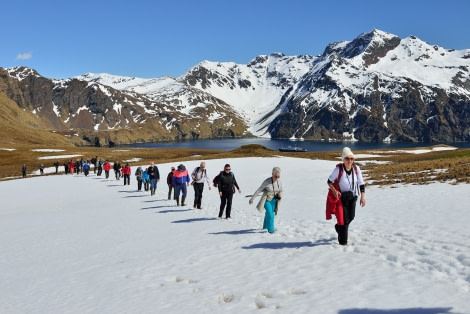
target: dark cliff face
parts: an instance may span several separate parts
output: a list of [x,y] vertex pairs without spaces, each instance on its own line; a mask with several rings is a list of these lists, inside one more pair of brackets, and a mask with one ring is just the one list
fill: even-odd
[[[365,72],[369,66],[377,62],[400,44],[400,39],[394,35],[379,39],[380,34],[374,30],[357,38],[350,43],[340,42],[329,45],[322,56],[315,62],[323,65],[315,71],[307,74],[297,85],[297,91],[289,92],[291,96],[287,97],[283,107],[284,109],[269,125],[268,129],[273,138],[300,138],[314,140],[338,140],[352,138],[361,141],[379,142],[386,140],[412,142],[437,142],[470,141],[470,100],[468,96],[450,92],[433,86],[430,93],[430,87],[406,78],[381,77],[370,75],[369,81],[366,85],[370,92],[352,90],[343,86],[340,81],[333,79],[331,75],[349,67],[358,67],[350,64],[349,60],[359,56],[363,61],[361,71]],[[469,69],[462,67],[453,81],[456,86],[469,91]],[[329,96],[319,100],[310,96],[316,92],[334,97],[334,102],[329,101]]]
[[285,110],[276,118],[272,122],[268,128],[273,138],[290,138],[295,137],[310,140],[335,140],[348,139],[348,134],[353,134],[356,140],[371,142],[380,142],[386,140],[409,142],[439,142],[470,141],[470,101],[459,95],[447,94],[444,90],[435,88],[430,99],[423,101],[422,92],[425,87],[413,81],[398,84],[402,92],[398,98],[391,95],[382,93],[377,90],[366,96],[353,94],[346,90],[342,90],[332,81],[322,79],[316,84],[325,90],[339,90],[339,94],[355,99],[349,111],[339,103],[332,106],[323,106],[315,102],[305,104],[305,98],[292,98],[287,102]]

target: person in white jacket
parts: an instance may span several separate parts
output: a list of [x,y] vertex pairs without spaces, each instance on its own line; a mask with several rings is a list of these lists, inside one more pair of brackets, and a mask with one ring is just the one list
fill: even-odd
[[191,175],[192,180],[191,185],[193,185],[195,193],[193,208],[195,208],[202,209],[201,205],[202,199],[202,195],[204,187],[204,182],[207,182],[208,186],[208,189],[211,190],[211,187],[208,174],[207,175],[206,164],[205,162],[201,162],[199,167],[195,168]]
[[264,209],[265,213],[263,229],[267,229],[269,233],[273,233],[275,231],[274,224],[274,217],[277,213],[281,202],[283,189],[282,184],[280,177],[281,169],[278,167],[274,167],[272,171],[272,176],[264,180],[261,185],[252,196],[249,201],[250,206],[252,204],[254,199],[262,192],[262,195],[257,207],[261,214]]

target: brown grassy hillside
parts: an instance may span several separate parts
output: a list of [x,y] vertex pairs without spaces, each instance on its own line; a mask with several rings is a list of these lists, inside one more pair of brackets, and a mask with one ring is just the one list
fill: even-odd
[[0,147],[15,148],[41,146],[46,145],[49,147],[66,147],[72,145],[69,140],[65,137],[43,129],[40,120],[32,114],[21,109],[11,100],[0,92]]

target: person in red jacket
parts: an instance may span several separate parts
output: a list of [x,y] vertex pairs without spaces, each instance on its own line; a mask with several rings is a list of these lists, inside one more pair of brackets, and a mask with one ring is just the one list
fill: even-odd
[[106,160],[103,164],[103,168],[105,172],[105,176],[107,180],[109,178],[109,174],[111,167],[111,166],[108,160]]
[[124,185],[130,185],[130,182],[131,168],[129,164],[130,163],[126,163],[126,164],[122,169],[121,171],[123,175],[124,179]]
[[75,164],[71,159],[68,165],[69,173],[72,174],[74,173]]

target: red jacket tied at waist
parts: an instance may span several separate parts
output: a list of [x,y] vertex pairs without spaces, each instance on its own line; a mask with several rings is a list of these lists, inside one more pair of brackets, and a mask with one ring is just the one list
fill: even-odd
[[[339,225],[344,225],[343,208],[341,198],[335,198],[335,196],[332,190],[329,190],[327,197],[326,204],[326,219],[328,220],[332,219],[332,214],[336,216],[338,226]],[[339,187],[335,181],[334,186],[334,188],[338,191],[339,191]]]

